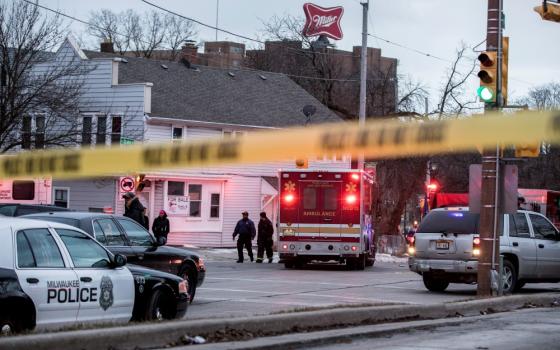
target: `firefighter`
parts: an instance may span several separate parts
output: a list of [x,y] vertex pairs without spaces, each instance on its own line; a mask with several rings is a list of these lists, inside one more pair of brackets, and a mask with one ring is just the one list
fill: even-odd
[[266,212],[260,212],[260,220],[258,226],[257,246],[258,246],[256,263],[262,263],[263,259],[264,252],[266,249],[266,253],[269,263],[273,263],[273,236],[274,230],[272,222],[267,218]]
[[244,256],[243,255],[243,248],[246,247],[251,263],[253,260],[252,244],[251,241],[256,237],[256,231],[254,223],[249,219],[249,215],[247,211],[242,212],[242,219],[238,221],[233,234],[233,241],[238,234],[239,236],[237,242],[238,258],[237,263],[243,263]]

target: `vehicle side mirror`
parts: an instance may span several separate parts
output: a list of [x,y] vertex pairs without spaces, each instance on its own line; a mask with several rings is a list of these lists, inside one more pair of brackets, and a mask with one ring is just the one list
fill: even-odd
[[113,265],[115,268],[124,266],[127,262],[127,257],[121,254],[116,254],[113,259]]

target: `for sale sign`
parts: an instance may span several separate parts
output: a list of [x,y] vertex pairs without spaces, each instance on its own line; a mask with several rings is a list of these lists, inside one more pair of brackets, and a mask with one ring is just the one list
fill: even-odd
[[309,3],[307,3],[303,6],[306,18],[306,21],[303,33],[306,37],[310,37],[323,35],[336,40],[340,40],[343,36],[340,24],[340,21],[344,11],[343,7],[339,6],[337,7],[325,8]]

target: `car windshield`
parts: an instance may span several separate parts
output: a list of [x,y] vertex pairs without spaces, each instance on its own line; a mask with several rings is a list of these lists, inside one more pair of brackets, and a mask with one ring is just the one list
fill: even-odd
[[450,210],[437,210],[429,213],[422,221],[416,233],[433,233],[456,234],[478,234],[479,230],[479,214],[474,214],[466,211]]

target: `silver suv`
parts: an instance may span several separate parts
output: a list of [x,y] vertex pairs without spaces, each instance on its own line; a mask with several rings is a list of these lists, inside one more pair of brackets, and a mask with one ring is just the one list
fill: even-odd
[[[442,208],[431,211],[421,223],[409,248],[409,270],[422,275],[425,287],[431,291],[444,291],[450,283],[477,283],[477,259],[480,254],[479,223],[479,215],[469,212],[468,208]],[[504,214],[500,236],[500,252],[504,257],[503,289],[506,294],[521,289],[526,282],[560,282],[560,233],[546,217],[536,212],[519,210],[515,215]]]

